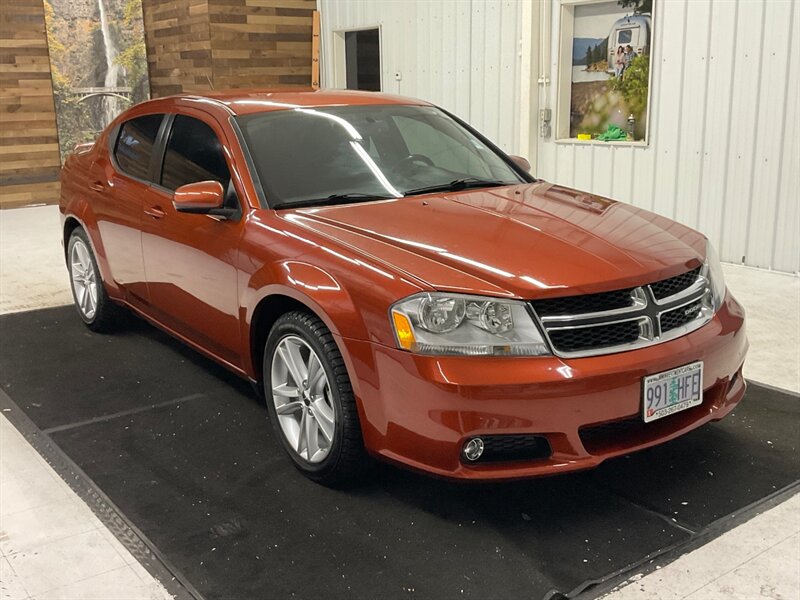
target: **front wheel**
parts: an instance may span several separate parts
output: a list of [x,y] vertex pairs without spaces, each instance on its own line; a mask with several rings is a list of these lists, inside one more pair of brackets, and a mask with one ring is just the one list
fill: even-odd
[[67,248],[67,258],[72,292],[76,308],[84,323],[92,330],[98,332],[105,332],[111,330],[120,317],[120,310],[109,298],[104,288],[101,276],[86,233],[82,228],[78,227],[71,233]]
[[363,474],[369,463],[364,447],[355,400],[344,362],[331,333],[320,319],[306,312],[294,311],[280,317],[274,325],[266,342],[263,366],[265,396],[274,429],[295,466],[309,478],[325,485],[339,485],[353,482]]

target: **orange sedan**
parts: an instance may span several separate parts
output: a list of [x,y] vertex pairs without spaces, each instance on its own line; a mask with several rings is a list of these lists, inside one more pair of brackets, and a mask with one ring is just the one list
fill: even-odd
[[66,259],[78,313],[92,331],[113,329],[119,308],[126,307],[254,383],[265,398],[273,426],[289,458],[305,475],[328,485],[354,480],[375,456],[435,475],[465,479],[506,479],[552,474],[593,467],[605,459],[663,442],[729,413],[746,391],[741,371],[747,348],[743,309],[726,290],[717,253],[702,234],[645,210],[534,179],[524,158],[509,156],[454,115],[423,101],[370,93],[329,91],[283,92],[254,91],[165,98],[142,103],[121,114],[93,144],[79,146],[63,167],[61,208]]

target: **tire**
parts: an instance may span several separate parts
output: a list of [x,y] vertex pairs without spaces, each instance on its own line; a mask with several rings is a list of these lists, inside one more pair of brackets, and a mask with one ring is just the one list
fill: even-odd
[[76,308],[81,318],[89,329],[96,332],[111,332],[122,316],[122,309],[113,303],[107,295],[93,251],[86,232],[79,226],[71,233],[67,248],[67,265],[70,277],[71,290]]
[[[273,326],[266,341],[263,364],[264,393],[272,425],[286,452],[296,468],[312,480],[324,485],[336,487],[360,482],[372,462],[365,450],[355,399],[343,359],[330,331],[317,316],[303,311],[292,311],[281,316]],[[313,351],[319,364],[310,356]]]

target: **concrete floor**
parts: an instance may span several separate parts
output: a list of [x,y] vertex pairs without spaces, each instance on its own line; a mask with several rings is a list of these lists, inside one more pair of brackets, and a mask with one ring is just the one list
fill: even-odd
[[137,561],[12,425],[4,416],[0,418],[0,599],[124,600],[166,600],[172,597]]
[[[151,577],[10,424],[4,416],[0,421],[0,598],[132,599],[151,600],[171,597],[160,584]],[[629,584],[606,597],[612,600],[723,599],[771,598],[777,600],[800,600],[800,496],[796,496],[648,576],[635,576]],[[800,277],[730,265],[724,265],[728,286],[747,310],[750,353],[745,368],[746,378],[800,393]],[[61,245],[58,208],[49,206],[0,211],[0,314],[72,303]]]
[[795,600],[800,598],[800,494],[796,496],[658,570],[644,577],[634,575],[627,585],[605,596],[605,600],[749,600],[756,599]]
[[0,313],[18,312],[42,307],[69,304],[72,300],[61,241],[60,213],[54,205],[0,211],[0,298]]
[[745,378],[800,393],[800,276],[766,271],[743,266],[723,264],[727,286],[746,309],[748,336],[751,345],[744,371]]

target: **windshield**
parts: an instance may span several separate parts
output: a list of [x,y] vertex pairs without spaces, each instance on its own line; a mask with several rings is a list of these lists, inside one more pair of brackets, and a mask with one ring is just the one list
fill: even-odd
[[434,191],[436,187],[459,189],[492,185],[518,184],[525,181],[503,159],[467,130],[437,108],[425,106],[390,105],[364,105],[315,108],[298,108],[247,115],[237,118],[259,177],[273,207],[313,204],[336,200],[353,202]]

